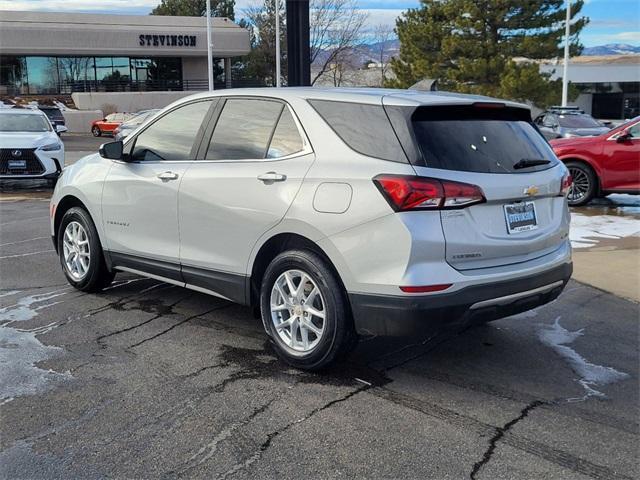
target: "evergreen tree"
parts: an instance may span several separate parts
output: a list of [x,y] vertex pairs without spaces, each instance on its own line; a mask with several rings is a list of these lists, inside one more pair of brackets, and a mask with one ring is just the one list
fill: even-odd
[[[529,60],[554,58],[563,55],[564,21],[566,14],[565,0],[421,0],[421,7],[407,11],[397,20],[396,29],[401,44],[400,56],[391,62],[396,78],[387,82],[389,86],[405,89],[423,78],[438,79],[440,89],[532,101],[542,107],[556,102],[560,94],[560,82],[550,82],[547,75],[539,74],[538,65]],[[579,16],[585,0],[576,0],[571,7],[572,19],[570,45],[571,56],[579,54],[583,48],[578,38],[581,31],[588,22],[588,18]]]
[[[259,5],[248,8],[244,12],[245,17],[238,23],[250,32],[251,51],[234,65],[234,77],[252,83],[257,83],[261,85],[276,86],[275,35],[275,0],[264,0],[263,5]],[[283,0],[278,0],[280,4],[280,36],[281,58],[281,79],[286,86],[287,72],[286,10]]]
[[[151,15],[178,16],[206,16],[206,0],[161,0],[160,4],[152,10]],[[234,16],[235,0],[211,0],[211,15],[214,17],[225,17],[234,20]]]

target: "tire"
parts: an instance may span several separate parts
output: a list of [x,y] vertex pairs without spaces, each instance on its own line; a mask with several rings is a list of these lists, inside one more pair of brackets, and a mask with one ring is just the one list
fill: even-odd
[[[343,358],[354,346],[357,338],[344,290],[336,275],[323,258],[313,252],[304,250],[293,250],[281,253],[269,264],[263,278],[260,293],[261,316],[268,335],[278,356],[287,363],[296,368],[313,371],[322,369]],[[293,296],[288,284],[287,273],[295,290]],[[280,310],[272,311],[272,304],[280,306]],[[276,324],[288,324],[288,326],[277,328]],[[311,312],[324,314],[323,319]],[[295,333],[292,340],[292,329]],[[277,281],[280,291],[276,286]]]
[[570,206],[580,206],[585,205],[591,201],[596,195],[598,191],[598,182],[595,174],[591,167],[581,162],[568,161],[566,165],[573,179],[573,184],[568,195],[568,202]]
[[[110,272],[107,267],[97,231],[91,217],[83,208],[74,207],[65,212],[60,223],[57,235],[58,252],[63,272],[69,283],[76,289],[87,292],[97,292],[108,286],[113,280],[116,272]],[[88,261],[82,262],[81,258],[88,258]],[[71,258],[76,258],[76,262],[72,262]],[[81,254],[88,253],[88,257]],[[66,255],[71,250],[71,255]]]
[[91,134],[92,133],[94,137],[99,137],[103,134],[98,126],[93,126],[91,130]]

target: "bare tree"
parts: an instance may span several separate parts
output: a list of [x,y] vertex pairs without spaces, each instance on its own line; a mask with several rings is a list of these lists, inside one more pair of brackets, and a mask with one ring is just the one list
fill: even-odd
[[[357,7],[356,0],[311,0],[310,7],[310,34],[311,40],[310,51],[312,64],[316,63],[319,67],[311,82],[312,86],[325,72],[330,71],[332,66],[338,65],[337,60],[349,50],[359,44],[360,36],[363,26],[369,16]],[[334,75],[334,83],[338,81]]]
[[379,24],[374,29],[373,33],[375,41],[374,51],[376,55],[376,61],[380,64],[381,81],[380,85],[384,86],[386,80],[386,76],[389,66],[390,56],[388,53],[389,42],[394,38],[394,30],[391,26],[383,24]]

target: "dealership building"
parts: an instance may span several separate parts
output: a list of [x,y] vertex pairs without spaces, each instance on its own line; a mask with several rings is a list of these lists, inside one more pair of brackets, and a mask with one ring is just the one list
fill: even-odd
[[[143,92],[203,90],[207,88],[207,38],[205,17],[142,16],[1,11],[0,16],[0,95],[52,95],[99,92]],[[212,47],[214,60],[216,88],[232,86],[231,59],[249,53],[249,32],[226,18],[212,18]]]

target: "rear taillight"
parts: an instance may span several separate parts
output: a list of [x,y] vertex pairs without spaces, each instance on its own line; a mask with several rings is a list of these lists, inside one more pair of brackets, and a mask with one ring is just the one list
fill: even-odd
[[564,176],[561,182],[561,185],[560,196],[567,196],[572,185],[573,181],[572,177],[568,171]]
[[421,210],[458,209],[485,201],[484,193],[479,186],[460,182],[415,176],[391,175],[380,175],[372,179],[394,210],[398,211]]

